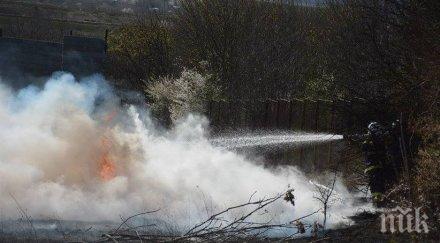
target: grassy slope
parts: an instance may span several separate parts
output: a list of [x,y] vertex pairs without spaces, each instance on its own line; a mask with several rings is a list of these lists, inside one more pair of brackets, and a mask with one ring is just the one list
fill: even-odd
[[4,0],[0,2],[0,28],[4,29],[4,34],[8,36],[8,30],[12,26],[22,22],[28,22],[35,18],[40,18],[49,22],[52,28],[63,30],[66,32],[73,30],[76,35],[103,37],[106,29],[112,29],[129,20],[132,17],[114,9],[106,8],[100,8],[101,5],[92,6],[88,6],[87,11],[74,6],[57,5],[52,3],[41,3],[34,1],[20,1]]

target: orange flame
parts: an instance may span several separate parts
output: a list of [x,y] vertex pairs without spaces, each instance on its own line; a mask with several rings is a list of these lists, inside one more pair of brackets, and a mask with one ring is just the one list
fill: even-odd
[[101,156],[100,161],[100,169],[99,173],[102,180],[107,181],[111,180],[112,179],[116,176],[116,171],[115,164],[110,157],[108,153],[105,153]]
[[[102,150],[101,155],[99,159],[99,174],[100,178],[104,181],[108,181],[112,179],[116,176],[116,165],[112,158],[111,154],[110,153],[112,145],[111,141],[108,137],[104,135],[101,140],[101,146]],[[116,115],[116,111],[114,111],[104,118],[105,123],[109,123],[114,117]]]

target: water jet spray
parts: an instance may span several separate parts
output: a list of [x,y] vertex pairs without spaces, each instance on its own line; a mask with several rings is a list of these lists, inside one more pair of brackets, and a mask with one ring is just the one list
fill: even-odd
[[327,134],[319,133],[304,133],[300,132],[282,133],[277,134],[272,132],[266,132],[266,133],[255,135],[251,134],[239,136],[225,136],[211,139],[210,141],[214,146],[227,148],[232,149],[248,147],[266,146],[281,145],[297,145],[306,144],[321,143],[331,141],[342,140],[344,136],[340,135]]

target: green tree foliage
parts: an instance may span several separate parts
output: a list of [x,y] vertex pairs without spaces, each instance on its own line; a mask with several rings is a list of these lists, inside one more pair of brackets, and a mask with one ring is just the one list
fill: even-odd
[[120,28],[112,32],[108,41],[108,60],[107,71],[110,76],[117,80],[122,80],[122,86],[129,89],[142,90],[145,84],[158,77],[176,73],[174,50],[174,41],[171,33],[168,27],[162,21],[149,19],[148,20],[140,21],[136,24],[128,25]]

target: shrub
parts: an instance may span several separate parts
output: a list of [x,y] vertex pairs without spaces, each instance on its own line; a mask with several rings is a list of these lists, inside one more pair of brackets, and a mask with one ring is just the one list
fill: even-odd
[[438,218],[432,218],[433,222],[436,222],[436,227],[439,227],[440,199],[440,129],[440,125],[438,121],[433,121],[429,122],[425,122],[423,125],[419,125],[418,131],[422,134],[423,140],[423,146],[419,153],[417,164],[416,178],[415,179],[416,184],[420,201],[425,208],[430,213],[430,217],[432,216]]
[[149,20],[122,27],[112,33],[109,38],[108,43],[108,58],[107,73],[114,79],[124,81],[120,85],[126,88],[136,90],[142,90],[145,83],[149,83],[152,80],[162,76],[174,74],[176,70],[174,63],[173,47],[174,45],[172,35],[166,25],[157,20]]
[[212,76],[208,74],[201,74],[197,71],[184,69],[179,78],[161,77],[147,87],[145,91],[152,101],[151,107],[154,114],[164,119],[168,120],[168,115],[172,122],[191,112],[202,113],[206,112],[206,105],[209,100],[219,99],[220,95],[220,89],[216,86],[212,84]]

